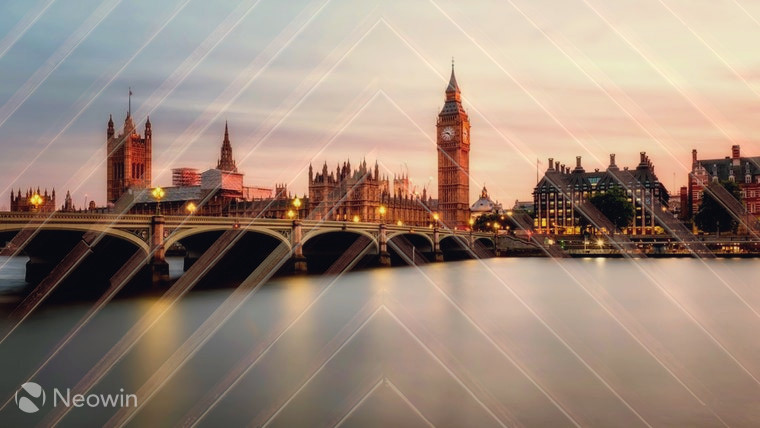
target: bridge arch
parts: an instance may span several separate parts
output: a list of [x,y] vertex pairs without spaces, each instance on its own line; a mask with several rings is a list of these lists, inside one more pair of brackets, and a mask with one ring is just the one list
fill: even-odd
[[[398,231],[400,232],[395,232],[388,234],[388,239],[389,241],[394,238],[406,236],[408,237],[411,236],[419,237],[425,239],[429,243],[431,251],[434,245],[433,238],[429,235],[425,233],[417,233],[405,231]],[[413,239],[418,239],[417,237]]]
[[474,244],[479,244],[487,248],[492,249],[495,247],[495,242],[493,238],[485,236],[481,236],[476,238],[475,237]]
[[[171,234],[167,239],[164,244],[167,249],[178,242],[180,242],[184,239],[197,235],[210,232],[223,232],[230,230],[230,226],[220,225],[222,226],[210,226],[194,227],[177,231]],[[266,227],[252,226],[247,227],[243,226],[241,230],[248,232],[258,233],[275,238],[286,245],[290,250],[291,244],[283,235],[272,229],[264,228]]]
[[379,251],[379,243],[376,237],[370,233],[362,230],[354,229],[332,228],[320,228],[318,229],[314,229],[310,231],[305,234],[302,240],[302,246],[312,239],[318,236],[331,233],[344,233],[353,234],[357,235],[364,236],[370,239],[374,245],[376,255]]
[[99,232],[128,242],[144,252],[146,255],[151,251],[148,243],[139,237],[125,230],[119,229],[97,224],[92,225],[66,224],[43,224],[34,226],[24,225],[4,225],[0,224],[0,233],[5,232],[20,232],[24,230],[55,231],[59,231],[80,232],[84,233],[89,232]]

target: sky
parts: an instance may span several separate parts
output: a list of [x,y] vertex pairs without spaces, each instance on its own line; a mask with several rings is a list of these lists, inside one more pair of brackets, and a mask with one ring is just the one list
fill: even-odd
[[319,169],[326,161],[331,171],[342,161],[379,163],[382,174],[407,173],[419,191],[426,186],[436,194],[435,119],[443,104],[453,56],[465,107],[471,119],[470,199],[476,200],[484,184],[495,199],[510,207],[515,200],[530,200],[538,169],[545,171],[549,156],[571,166],[580,155],[587,170],[607,167],[609,153],[617,153],[617,165],[635,167],[643,150],[651,157],[661,182],[672,192],[685,183],[693,148],[703,159],[729,156],[732,144],[740,144],[744,155],[760,156],[760,58],[756,41],[760,39],[760,3],[741,0],[494,0],[483,1],[415,0],[162,0],[2,0],[0,12],[0,209],[7,209],[11,188],[56,188],[59,206],[68,189],[78,207],[88,200],[105,203],[106,124],[110,113],[120,129],[128,107],[128,88],[132,87],[132,112],[140,130],[149,114],[153,130],[153,185],[171,185],[171,167],[212,168],[216,164],[227,120],[234,154],[247,185],[269,187],[282,182],[299,194],[306,192],[308,163]]

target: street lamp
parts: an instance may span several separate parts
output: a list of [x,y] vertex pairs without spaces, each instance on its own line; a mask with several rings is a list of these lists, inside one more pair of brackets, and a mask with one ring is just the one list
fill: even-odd
[[604,245],[604,243],[603,239],[598,239],[597,241],[597,245],[598,245],[600,249],[602,249]]
[[186,210],[190,215],[195,213],[197,209],[197,207],[193,202],[189,202],[186,207]]
[[35,208],[35,210],[38,210],[40,204],[41,205],[44,201],[44,200],[38,193],[34,193],[29,199],[29,201]]
[[156,187],[151,192],[154,199],[156,199],[157,203],[156,215],[160,215],[160,203],[161,199],[165,196],[165,190],[160,187]]
[[300,208],[302,204],[301,200],[297,197],[293,200],[293,205],[296,209],[296,218],[300,217],[299,216],[299,214]]
[[358,215],[354,215],[353,217],[353,221],[354,223],[358,223],[360,221],[360,217]]
[[472,218],[470,218],[468,222],[470,227],[471,232],[472,231],[474,224],[475,220]]
[[436,222],[437,223],[439,219],[440,218],[438,213],[434,213],[433,216],[433,218]]
[[293,219],[295,216],[296,215],[294,211],[291,209],[292,210],[288,210],[287,214],[288,218]]
[[387,211],[386,207],[384,205],[380,205],[379,209],[380,221],[382,223],[384,223],[384,217]]
[[398,220],[396,224],[398,225],[396,226],[403,226],[403,224],[402,220]]

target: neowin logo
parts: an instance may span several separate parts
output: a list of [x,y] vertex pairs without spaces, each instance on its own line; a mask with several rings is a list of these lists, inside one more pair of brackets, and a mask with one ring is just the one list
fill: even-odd
[[20,410],[26,413],[34,413],[40,410],[40,407],[45,404],[46,396],[44,391],[39,384],[32,382],[27,382],[22,385],[15,395],[15,401]]
[[[72,394],[68,387],[63,391],[57,388],[52,388],[52,406],[57,408],[59,404],[66,407],[118,407],[137,407],[138,403],[136,394],[129,394],[125,393],[123,388],[119,388],[119,393],[115,394]],[[25,382],[15,394],[15,401],[18,408],[25,413],[37,413],[46,402],[46,396],[45,392],[41,386],[34,382]]]

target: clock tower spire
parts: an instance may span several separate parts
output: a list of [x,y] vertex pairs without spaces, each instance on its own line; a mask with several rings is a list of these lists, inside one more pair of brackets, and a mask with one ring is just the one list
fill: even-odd
[[438,116],[436,127],[437,133],[438,171],[438,207],[440,218],[445,227],[463,229],[468,228],[469,212],[469,176],[470,126],[469,118],[461,103],[461,92],[455,76],[453,57],[451,75],[445,93],[445,102],[442,110]]

